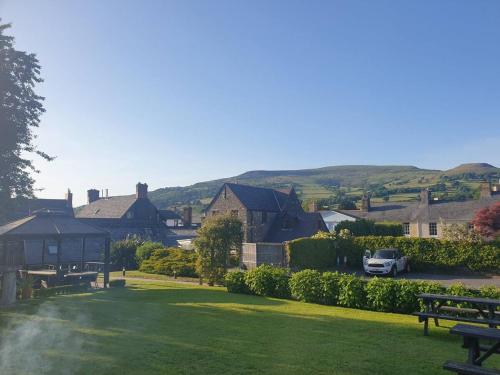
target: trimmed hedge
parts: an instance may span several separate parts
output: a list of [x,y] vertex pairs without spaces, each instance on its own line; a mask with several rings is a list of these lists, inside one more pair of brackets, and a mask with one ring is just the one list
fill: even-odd
[[413,269],[427,269],[431,267],[446,269],[467,268],[474,271],[490,271],[497,272],[500,268],[500,248],[486,243],[476,243],[451,241],[423,238],[389,237],[366,236],[368,237],[354,237],[353,239],[360,265],[361,259],[365,249],[375,250],[381,248],[396,248],[400,249],[402,253],[410,257],[411,265]]
[[347,258],[347,265],[356,268],[362,268],[362,258],[366,249],[374,250],[382,248],[398,248],[404,254],[410,257],[411,267],[418,270],[427,270],[431,268],[445,270],[464,268],[474,271],[488,271],[497,272],[500,268],[500,247],[491,244],[483,243],[458,242],[434,239],[382,236],[374,236],[341,238],[332,236],[331,238],[303,238],[291,241],[286,244],[289,266],[293,269],[304,269],[309,268],[323,270],[336,266],[337,259]]
[[125,287],[126,283],[126,280],[124,279],[117,279],[109,281],[109,287]]
[[403,236],[404,234],[402,225],[398,223],[393,223],[389,222],[383,223],[377,223],[371,220],[363,219],[359,219],[355,221],[342,221],[335,226],[335,231],[338,235],[342,229],[347,229],[352,235],[357,236]]
[[[247,272],[232,272],[226,275],[226,286],[229,292],[238,293],[245,293],[282,298],[293,298],[300,301],[385,312],[392,312],[409,314],[424,308],[422,302],[417,296],[422,293],[431,293],[470,296],[478,296],[486,298],[500,298],[500,289],[493,286],[483,287],[479,291],[465,288],[462,284],[456,284],[446,288],[435,282],[404,280],[399,280],[375,277],[367,281],[352,274],[342,274],[335,272],[326,272],[322,274],[315,270],[303,270],[295,273],[290,277],[285,269],[264,265]],[[467,308],[467,304],[453,304],[449,305]]]

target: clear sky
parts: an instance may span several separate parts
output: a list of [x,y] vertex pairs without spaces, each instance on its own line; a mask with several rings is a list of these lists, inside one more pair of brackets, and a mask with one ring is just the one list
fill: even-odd
[[436,169],[447,169],[464,162],[488,162],[500,167],[500,0],[287,1],[126,0],[0,0],[0,18],[13,24],[10,34],[16,37],[17,48],[38,54],[45,82],[39,87],[47,110],[38,133],[40,149],[58,158],[51,163],[35,160],[41,172],[36,179],[42,197],[62,197],[68,187],[74,191],[76,205],[84,202],[87,188],[109,188],[112,195],[133,193],[137,181],[147,182],[151,189],[167,186],[185,185],[214,178],[228,177],[253,169],[293,169],[345,164],[407,164]]

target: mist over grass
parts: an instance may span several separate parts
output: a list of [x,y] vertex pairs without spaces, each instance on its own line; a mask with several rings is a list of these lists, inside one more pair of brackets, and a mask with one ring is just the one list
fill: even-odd
[[84,339],[75,332],[75,327],[88,325],[88,317],[81,311],[70,318],[56,305],[46,302],[36,308],[33,314],[24,314],[21,319],[12,317],[6,320],[0,339],[0,353],[1,375],[39,374],[72,374],[78,371],[81,364],[78,360],[71,360],[71,356],[78,356],[84,346]]

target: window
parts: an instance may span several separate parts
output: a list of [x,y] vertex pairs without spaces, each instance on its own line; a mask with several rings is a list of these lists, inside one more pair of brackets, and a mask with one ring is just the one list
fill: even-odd
[[410,234],[410,224],[408,223],[403,223],[403,231],[404,235],[409,236]]
[[239,212],[237,211],[239,210],[231,210],[231,216],[234,217],[238,217]]
[[267,212],[263,211],[265,212],[262,212],[261,223],[263,224],[267,222]]
[[51,255],[57,255],[58,251],[58,246],[56,245],[48,245],[48,254]]
[[437,234],[437,223],[433,222],[435,223],[429,223],[429,235],[432,236],[437,236],[438,232]]
[[213,210],[212,212],[212,216],[217,216],[219,214],[219,210]]
[[132,211],[128,211],[126,215],[126,218],[129,219],[133,219],[134,215]]

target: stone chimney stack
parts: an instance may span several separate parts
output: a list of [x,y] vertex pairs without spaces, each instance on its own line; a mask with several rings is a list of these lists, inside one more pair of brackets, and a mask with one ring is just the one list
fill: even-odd
[[99,200],[99,190],[93,189],[91,189],[87,191],[88,203],[89,204],[95,201]]
[[431,203],[432,197],[431,191],[427,188],[423,189],[422,189],[420,193],[420,204],[423,205],[427,206]]
[[318,206],[316,201],[313,201],[309,203],[309,207],[308,208],[309,212],[317,212],[318,210]]
[[487,182],[481,184],[480,193],[480,198],[491,198],[492,196],[492,192],[491,183]]
[[136,186],[136,198],[139,199],[146,199],[148,196],[148,185],[145,183],[143,184],[139,182]]
[[371,203],[369,194],[365,193],[362,198],[361,203],[361,210],[365,212],[366,212],[370,211],[371,207]]
[[183,225],[186,227],[190,227],[192,224],[192,207],[188,206],[190,207],[184,207],[183,212],[182,221],[183,219]]
[[73,195],[69,188],[66,194],[65,195],[66,203],[66,207],[72,209],[73,207],[72,203],[73,197]]

